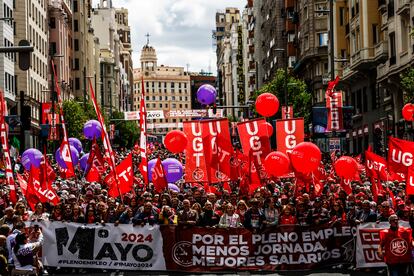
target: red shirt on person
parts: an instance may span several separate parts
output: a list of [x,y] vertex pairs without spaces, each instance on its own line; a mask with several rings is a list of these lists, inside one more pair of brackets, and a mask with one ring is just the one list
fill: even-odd
[[412,251],[412,229],[408,228],[400,227],[395,231],[388,229],[382,230],[380,233],[380,246],[385,247],[384,259],[385,263],[391,265],[396,264],[411,263],[412,259],[411,253]]
[[297,220],[295,216],[291,215],[282,215],[280,218],[279,224],[282,225],[286,225],[297,224]]

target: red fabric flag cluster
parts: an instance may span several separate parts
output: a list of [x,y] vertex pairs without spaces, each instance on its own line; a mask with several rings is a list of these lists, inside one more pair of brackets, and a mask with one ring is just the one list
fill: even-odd
[[152,181],[154,185],[155,192],[158,193],[162,193],[166,188],[167,190],[168,184],[165,175],[163,166],[162,165],[161,160],[162,159],[158,158],[156,163],[152,170]]
[[75,172],[73,164],[72,159],[68,137],[65,123],[63,110],[62,101],[60,90],[60,86],[58,82],[58,77],[56,73],[55,67],[53,59],[52,58],[51,63],[54,76],[56,90],[57,92],[58,104],[59,108],[61,125],[62,125],[63,139],[60,149],[62,158],[63,159],[65,163],[67,168],[65,172],[65,177],[68,178],[73,177],[75,176]]
[[0,91],[0,141],[3,153],[3,161],[5,165],[5,169],[6,179],[10,192],[10,200],[14,205],[17,201],[16,188],[13,173],[8,144],[8,139],[7,128],[5,118],[7,112],[7,108],[6,103],[3,96],[3,91]]
[[140,154],[141,158],[140,171],[143,177],[144,181],[144,183],[148,186],[149,181],[148,172],[147,146],[147,127],[146,120],[147,116],[145,100],[145,91],[144,80],[142,77],[141,84],[141,90],[140,113]]
[[85,177],[85,179],[89,182],[101,182],[101,177],[104,172],[104,160],[98,145],[94,139],[91,149],[87,162],[87,167],[84,173]]
[[[133,187],[134,180],[132,160],[132,155],[131,153],[115,168],[117,169],[106,176],[105,181],[110,187],[108,194],[112,197],[117,197],[122,195],[131,191]],[[116,180],[119,183],[115,183]]]

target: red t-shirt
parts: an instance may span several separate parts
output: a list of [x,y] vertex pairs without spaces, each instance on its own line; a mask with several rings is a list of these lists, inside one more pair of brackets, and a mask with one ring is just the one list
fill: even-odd
[[380,235],[380,243],[383,248],[385,248],[384,259],[385,263],[390,264],[409,263],[412,261],[411,252],[412,229],[409,228],[399,227],[397,231],[393,231],[390,229],[381,230]]

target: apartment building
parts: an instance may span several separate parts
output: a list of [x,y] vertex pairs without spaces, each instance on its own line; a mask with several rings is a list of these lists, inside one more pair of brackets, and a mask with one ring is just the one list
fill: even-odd
[[147,44],[142,48],[140,62],[141,60],[141,68],[134,69],[134,89],[133,100],[134,110],[139,110],[140,106],[141,93],[141,82],[143,77],[144,79],[147,111],[162,111],[163,118],[149,121],[150,123],[161,124],[165,125],[155,129],[149,132],[156,134],[166,134],[172,128],[177,128],[178,124],[189,119],[183,118],[168,118],[165,114],[172,110],[179,110],[183,111],[192,109],[191,100],[191,90],[190,75],[184,71],[184,67],[177,67],[157,64],[157,59],[156,50],[151,46]]
[[[9,113],[17,114],[17,110],[14,108],[16,101],[17,92],[16,87],[16,81],[14,67],[14,63],[16,60],[15,54],[0,54],[0,86],[4,93],[4,96],[8,106]],[[0,45],[4,47],[11,46],[15,45],[14,39],[13,28],[13,20],[2,20],[0,23]],[[0,13],[3,18],[13,18],[13,10],[14,8],[12,0],[2,0],[0,3],[0,7],[4,7]]]
[[34,50],[31,56],[31,65],[28,71],[24,71],[20,70],[17,63],[15,65],[15,75],[17,78],[17,83],[16,91],[19,91],[17,100],[20,100],[20,91],[23,91],[25,102],[24,110],[19,110],[18,114],[30,114],[30,129],[26,130],[21,138],[21,143],[24,148],[28,148],[38,144],[38,137],[40,129],[40,103],[47,101],[50,97],[50,93],[43,92],[48,90],[48,64],[50,61],[48,56],[49,52],[48,34],[49,34],[47,17],[48,1],[26,0],[28,1],[20,1],[19,4],[14,6],[14,14],[15,30],[14,41],[18,41],[26,39],[34,46]]

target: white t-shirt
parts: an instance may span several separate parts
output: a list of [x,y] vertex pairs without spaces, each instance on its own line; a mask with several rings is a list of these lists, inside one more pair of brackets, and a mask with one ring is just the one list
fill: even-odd
[[[37,242],[29,243],[25,244],[19,248],[18,253],[17,251],[18,258],[14,252],[14,250],[12,251],[13,261],[17,270],[33,271],[34,269],[33,262],[33,258],[35,254],[34,251],[42,245],[43,241],[43,236],[44,235],[40,234]],[[23,264],[20,262],[24,262]]]

